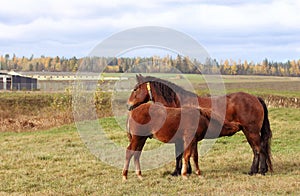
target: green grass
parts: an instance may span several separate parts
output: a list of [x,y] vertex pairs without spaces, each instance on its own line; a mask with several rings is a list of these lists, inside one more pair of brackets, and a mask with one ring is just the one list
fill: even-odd
[[[204,178],[199,180],[194,173],[187,181],[169,175],[174,168],[175,164],[173,159],[167,164],[159,168],[152,170],[143,171],[144,181],[139,181],[133,172],[129,172],[129,179],[126,183],[122,183],[121,173],[122,169],[113,167],[96,158],[81,139],[74,124],[42,131],[14,133],[10,132],[0,132],[0,195],[12,194],[19,195],[87,195],[91,194],[98,195],[195,195],[203,194],[224,195],[283,195],[287,194],[300,195],[300,185],[300,113],[299,109],[283,108],[270,108],[269,111],[271,124],[273,132],[272,148],[274,168],[274,173],[266,176],[249,176],[244,173],[249,171],[252,160],[252,152],[243,134],[239,133],[231,137],[220,138],[208,153],[200,157],[200,165]],[[243,91],[257,95],[275,95],[300,98],[300,78],[294,78],[251,76],[223,76],[227,92]],[[16,108],[13,113],[16,117],[19,111],[26,111],[22,115],[34,113],[40,117],[47,109],[41,110],[41,107],[59,108],[65,100],[62,94],[49,95],[42,92],[27,93],[23,92],[15,92],[11,93],[0,93],[1,106],[6,109],[9,104],[9,109]],[[120,128],[118,122],[124,127],[126,122],[124,116],[116,121],[113,117],[100,119],[100,123],[108,137],[117,145],[124,148],[124,154],[119,158],[122,165],[125,154],[125,149],[128,144],[126,131]],[[185,75],[201,95],[208,93],[204,80],[198,75]],[[159,147],[163,144],[150,138],[146,144],[144,151]],[[158,76],[180,84],[186,81],[176,79],[176,74],[161,74]],[[11,112],[5,114],[2,109],[1,117],[13,118]],[[52,115],[53,120],[57,121],[56,116]],[[54,102],[49,101],[50,97]]]
[[[44,131],[16,133],[10,132],[0,133],[0,195],[13,194],[20,195],[87,195],[91,194],[96,195],[211,195],[282,195],[289,194],[300,195],[300,183],[299,179],[300,173],[300,113],[299,109],[271,108],[269,112],[273,134],[272,147],[274,170],[273,174],[269,173],[265,176],[249,176],[245,174],[250,168],[252,160],[252,152],[243,134],[239,133],[231,137],[220,138],[210,151],[205,155],[200,157],[200,165],[204,178],[200,179],[194,174],[186,181],[177,177],[172,177],[168,174],[174,169],[174,161],[153,170],[143,171],[144,181],[139,181],[133,172],[129,172],[129,178],[126,183],[122,183],[121,169],[113,167],[99,160],[89,152],[80,137],[75,126],[71,125]],[[126,132],[118,127],[113,117],[100,120],[104,129],[116,143],[124,147],[128,145]],[[155,147],[162,144],[152,139],[145,145]],[[124,156],[119,159],[124,161]]]

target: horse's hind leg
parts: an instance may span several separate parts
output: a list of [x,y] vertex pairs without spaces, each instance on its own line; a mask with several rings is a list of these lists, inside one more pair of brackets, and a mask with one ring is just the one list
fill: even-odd
[[249,132],[244,131],[244,133],[246,136],[247,140],[251,147],[253,151],[254,156],[250,172],[247,174],[252,175],[257,174],[258,172],[260,160],[261,149],[260,142],[260,137],[259,133]]
[[267,158],[266,153],[264,149],[261,149],[260,158],[260,168],[259,173],[263,175],[268,172],[268,168],[267,164],[266,160],[267,162]]
[[250,172],[247,174],[251,175],[259,173],[258,172],[259,164],[260,156],[259,149],[258,151],[254,146],[253,150],[252,148],[254,156]]

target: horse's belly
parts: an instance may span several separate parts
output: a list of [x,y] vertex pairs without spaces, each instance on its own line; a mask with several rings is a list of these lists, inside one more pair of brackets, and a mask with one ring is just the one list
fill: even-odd
[[157,130],[153,130],[152,133],[154,138],[162,142],[167,143],[174,143],[179,136],[183,134],[178,133],[179,134],[175,134],[177,133],[177,130],[174,126],[174,128],[168,127],[163,126],[161,129]]

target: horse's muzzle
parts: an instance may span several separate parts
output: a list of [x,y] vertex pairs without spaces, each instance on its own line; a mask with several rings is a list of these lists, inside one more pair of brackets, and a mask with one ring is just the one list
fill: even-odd
[[134,109],[134,105],[128,104],[127,105],[127,109],[130,111]]

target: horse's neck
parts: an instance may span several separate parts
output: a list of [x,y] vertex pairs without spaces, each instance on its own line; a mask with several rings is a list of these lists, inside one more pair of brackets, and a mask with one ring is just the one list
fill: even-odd
[[158,98],[154,100],[154,102],[158,102],[167,107],[176,107],[174,108],[179,107],[180,107],[176,100],[174,100],[171,102],[166,101],[165,99],[159,96]]
[[152,92],[153,100],[154,102],[158,102],[167,107],[180,107],[178,103],[178,100],[177,99],[172,101],[173,102],[167,102],[169,101],[165,100],[163,96],[159,96],[156,91],[154,91]]
[[178,98],[177,99],[172,101],[171,103],[165,100],[162,96],[158,96],[156,92],[157,91],[153,91],[153,96],[154,102],[159,102],[165,106],[170,107],[180,107],[184,106],[197,107],[210,108],[212,104],[211,98],[207,97],[200,97],[195,95],[195,96],[188,95],[184,94],[177,94]]

